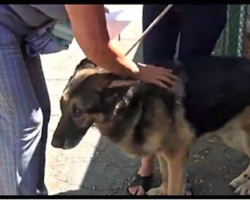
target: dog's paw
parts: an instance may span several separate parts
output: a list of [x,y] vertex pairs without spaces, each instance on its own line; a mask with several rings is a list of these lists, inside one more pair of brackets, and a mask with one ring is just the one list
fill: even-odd
[[162,187],[157,187],[159,188],[153,188],[149,190],[146,194],[149,195],[153,196],[160,195],[167,195],[167,192],[164,191]]
[[235,187],[235,193],[239,193],[241,195],[250,195],[250,177],[246,174],[241,174],[240,176],[234,179],[230,182],[230,187],[231,185],[234,189]]
[[239,186],[235,191],[235,193],[239,193],[241,195],[250,195],[250,180],[248,180],[248,181]]

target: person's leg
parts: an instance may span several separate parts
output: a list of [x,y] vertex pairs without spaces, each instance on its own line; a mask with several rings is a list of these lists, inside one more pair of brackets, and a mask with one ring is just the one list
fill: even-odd
[[[144,63],[159,66],[165,66],[167,61],[173,59],[175,54],[176,44],[178,38],[179,30],[179,24],[177,16],[175,11],[171,8],[169,11],[157,24],[148,34],[143,41],[143,53]],[[143,6],[143,31],[147,30],[146,29],[156,18],[167,6],[163,4],[147,5],[147,4]]]
[[[174,55],[179,31],[177,19],[175,15],[171,9],[159,22],[150,32],[143,40],[143,53],[144,63],[160,66],[165,66],[168,60],[173,58]],[[155,4],[157,5],[143,5],[143,32],[150,25],[153,20],[168,6],[166,5]],[[148,156],[141,159],[141,165],[137,174],[143,177],[148,177],[152,176],[154,164],[154,156]],[[144,195],[146,191],[144,191],[143,187],[139,184],[133,184],[128,187],[128,192],[134,195]],[[145,181],[149,181],[151,179],[144,179]]]
[[[210,55],[212,52],[225,26],[227,19],[227,5],[192,5],[187,7],[183,6],[179,14],[180,20],[180,37],[179,52],[178,59],[185,59],[190,57]],[[186,191],[186,195],[192,195],[192,189],[190,184],[188,180],[187,184],[188,188]]]
[[43,150],[40,145],[42,134],[42,128],[44,123],[43,114],[28,72],[25,60],[20,46],[20,42],[14,34],[4,26],[0,25],[0,109],[0,174],[0,195],[36,195],[41,179],[41,170],[40,165],[43,165],[39,161],[43,155]]
[[38,162],[39,162],[39,168],[41,168],[37,171],[39,172],[38,176],[40,177],[39,180],[37,188],[38,189],[40,194],[47,194],[47,190],[45,184],[44,185],[45,167],[45,157],[47,138],[48,129],[48,125],[50,118],[50,103],[49,96],[45,79],[42,68],[40,57],[31,58],[26,54],[24,54],[24,60],[25,58],[27,68],[34,91],[42,111],[43,115],[43,123],[41,139],[39,143],[39,146],[40,150],[35,152],[38,155],[34,155],[38,158],[33,161]]
[[[149,183],[142,183],[141,181],[151,181],[151,177],[153,173],[154,165],[154,160],[155,156],[146,156],[141,159],[141,164],[134,181],[135,183],[132,182],[130,186],[127,188],[129,193],[133,195],[146,195],[144,194],[148,191],[145,191],[145,186],[146,188],[151,184]],[[142,180],[140,181],[135,179],[138,179],[140,176]],[[139,177],[138,176],[139,174]]]
[[181,29],[179,52],[179,59],[184,59],[189,57],[209,55],[213,50],[219,37],[225,26],[227,19],[227,5],[191,5],[187,7],[187,8],[180,12],[180,31]]

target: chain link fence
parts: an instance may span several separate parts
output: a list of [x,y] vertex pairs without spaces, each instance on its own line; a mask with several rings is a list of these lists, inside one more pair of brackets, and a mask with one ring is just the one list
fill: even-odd
[[228,20],[226,25],[218,41],[214,51],[213,53],[217,55],[225,55],[240,56],[244,56],[250,58],[250,34],[248,21],[249,17],[250,6],[249,5],[241,4],[235,5],[228,5]]

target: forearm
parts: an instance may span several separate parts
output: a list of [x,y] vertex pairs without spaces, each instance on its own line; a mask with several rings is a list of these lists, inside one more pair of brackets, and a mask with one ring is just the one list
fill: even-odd
[[69,15],[74,35],[79,45],[82,49],[87,57],[89,59],[96,64],[116,74],[136,78],[139,71],[135,63],[125,57],[110,41],[106,25],[105,11],[103,5],[65,5],[66,9]]

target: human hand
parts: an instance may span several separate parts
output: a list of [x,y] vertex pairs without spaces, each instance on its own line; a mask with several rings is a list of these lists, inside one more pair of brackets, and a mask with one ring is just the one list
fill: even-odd
[[137,78],[142,81],[149,83],[152,83],[164,88],[169,89],[175,84],[178,79],[178,77],[172,74],[172,70],[163,68],[164,67],[159,67],[151,65],[141,64],[143,63],[138,63],[139,71]]

